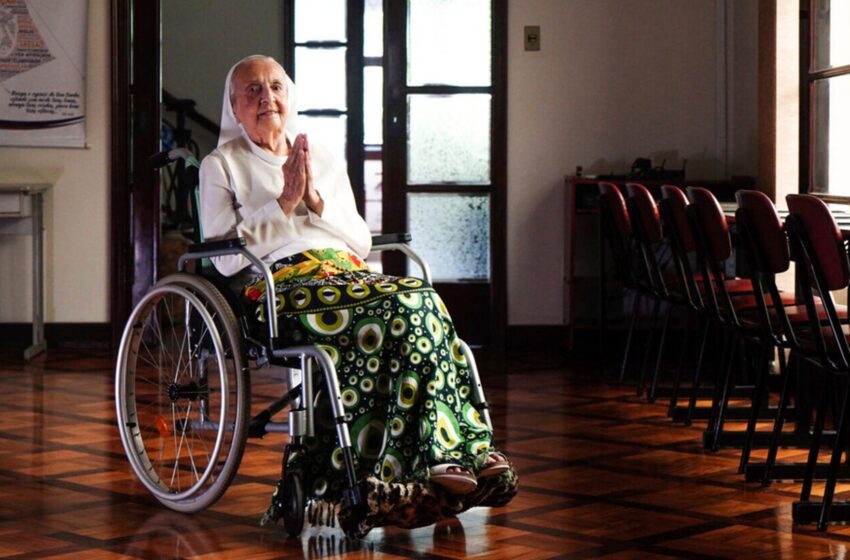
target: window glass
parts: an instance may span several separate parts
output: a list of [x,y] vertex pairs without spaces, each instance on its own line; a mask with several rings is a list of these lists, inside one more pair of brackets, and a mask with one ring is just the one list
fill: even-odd
[[[433,280],[438,281],[476,280],[485,282],[490,276],[490,239],[489,235],[490,215],[489,196],[480,195],[413,193],[408,196],[408,229],[412,236],[411,247],[431,265]],[[413,265],[408,273],[417,274]]]
[[815,81],[813,95],[812,120],[814,129],[812,135],[814,160],[812,170],[814,191],[838,195],[850,196],[850,160],[846,156],[847,147],[850,146],[850,74],[837,77]]
[[438,84],[465,86],[486,86],[491,84],[491,0],[409,0],[408,25],[408,85]]
[[295,43],[303,43],[309,41],[346,41],[346,0],[295,0]]
[[850,3],[846,0],[816,0],[815,5],[814,16],[813,57],[814,71],[850,64]]
[[382,0],[365,0],[364,9],[364,56],[369,57],[383,57],[383,11]]
[[364,176],[366,220],[370,230],[373,234],[379,234],[382,230],[382,161],[379,159],[368,159],[364,161]]
[[346,161],[345,153],[346,141],[346,116],[320,116],[298,115],[299,130],[306,133],[311,142],[321,143],[325,148],[329,150],[341,161]]
[[295,65],[297,92],[297,110],[318,109],[331,109],[346,110],[346,87],[345,48],[316,48],[296,47]]
[[408,184],[460,183],[485,184],[490,182],[490,136],[491,96],[487,94],[423,95],[408,95]]
[[364,70],[364,143],[374,145],[382,144],[383,140],[382,134],[383,130],[383,68],[379,66],[366,66]]

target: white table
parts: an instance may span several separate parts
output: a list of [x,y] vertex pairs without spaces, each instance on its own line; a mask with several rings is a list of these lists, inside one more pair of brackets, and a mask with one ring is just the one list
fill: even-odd
[[33,307],[32,318],[32,345],[24,350],[24,359],[28,360],[46,350],[46,343],[44,335],[44,284],[43,241],[43,195],[50,188],[50,184],[30,183],[0,183],[0,234],[32,234],[32,303]]

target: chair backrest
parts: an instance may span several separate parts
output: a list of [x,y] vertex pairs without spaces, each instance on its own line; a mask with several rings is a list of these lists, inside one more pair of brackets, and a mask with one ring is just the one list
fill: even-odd
[[822,273],[826,288],[831,291],[847,288],[850,277],[850,265],[847,252],[844,247],[842,234],[825,203],[820,199],[811,195],[789,195],[786,197],[790,214],[796,217],[803,226],[815,258]]
[[737,314],[725,285],[725,274],[722,265],[731,255],[731,241],[726,220],[718,201],[709,190],[698,187],[687,187],[687,195],[690,202],[687,211],[697,245],[698,265],[703,275],[704,291],[704,299],[707,303],[706,308],[714,314],[717,319],[728,324],[739,325]]
[[727,222],[719,203],[714,195],[708,189],[697,187],[687,187],[687,195],[691,203],[690,207],[698,219],[699,234],[704,241],[708,258],[715,262],[726,261],[731,255],[731,240],[729,234]]
[[[669,223],[665,224],[669,230],[668,234],[674,244],[682,251],[686,253],[691,253],[696,251],[696,245],[691,227],[688,221],[686,209],[688,205],[688,201],[684,192],[678,187],[674,185],[661,185],[662,201],[662,210],[665,206],[669,211]],[[661,219],[664,220],[663,214]]]
[[658,208],[652,196],[646,187],[637,183],[626,183],[626,190],[631,204],[628,206],[633,230],[641,241],[648,244],[660,243],[663,237]]
[[664,234],[669,243],[675,269],[682,294],[693,310],[703,309],[703,302],[697,284],[689,254],[696,252],[696,245],[686,211],[688,204],[687,198],[680,188],[674,185],[661,185],[662,197],[658,205],[661,222]]
[[787,271],[790,265],[790,256],[787,238],[785,234],[783,224],[770,198],[760,191],[740,190],[735,193],[739,208],[745,217],[747,224],[751,229],[751,237],[755,251],[753,264],[763,267],[760,272],[768,274],[777,274]]
[[610,222],[614,231],[610,232],[619,236],[623,240],[628,239],[632,234],[632,228],[625,200],[617,186],[611,183],[601,182],[598,185],[600,196],[600,209]]
[[626,190],[628,195],[627,206],[634,236],[637,240],[638,248],[643,266],[641,276],[648,280],[648,285],[654,294],[660,297],[666,297],[670,295],[665,284],[664,275],[656,255],[656,250],[663,240],[662,230],[657,206],[651,194],[643,185],[635,183],[627,183]]
[[[735,193],[738,206],[736,213],[736,225],[742,249],[735,258],[744,258],[752,274],[752,287],[757,303],[758,316],[760,320],[762,332],[772,337],[774,344],[784,346],[788,344],[799,351],[799,346],[790,320],[776,284],[775,275],[788,270],[790,263],[790,256],[787,238],[785,234],[783,224],[772,201],[763,192],[748,190],[740,190]],[[768,309],[768,301],[772,302],[774,311],[772,315]]]

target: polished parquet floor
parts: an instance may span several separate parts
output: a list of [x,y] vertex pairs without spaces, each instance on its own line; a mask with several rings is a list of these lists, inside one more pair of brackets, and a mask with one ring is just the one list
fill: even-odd
[[[472,510],[451,521],[416,530],[376,529],[361,541],[348,540],[333,527],[310,527],[297,539],[287,538],[282,530],[258,525],[279,470],[283,435],[250,441],[238,477],[220,502],[206,512],[191,516],[174,513],[158,505],[131,476],[114,423],[112,364],[108,354],[54,350],[26,365],[12,351],[0,351],[0,557],[5,558],[350,558],[795,558],[845,558],[850,544],[850,527],[832,526],[827,534],[791,525],[791,505],[800,490],[796,483],[778,483],[766,489],[746,482],[736,473],[738,451],[705,452],[701,446],[702,425],[673,425],[666,415],[666,403],[647,404],[634,396],[634,389],[600,381],[592,362],[518,358],[482,367],[497,430],[497,441],[520,469],[520,494],[505,508]],[[278,395],[276,374],[267,370],[254,375],[255,403]]]

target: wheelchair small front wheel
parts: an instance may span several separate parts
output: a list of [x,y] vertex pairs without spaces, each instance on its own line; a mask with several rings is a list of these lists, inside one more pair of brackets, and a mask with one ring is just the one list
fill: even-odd
[[287,470],[284,480],[283,493],[282,499],[284,507],[283,512],[284,528],[289,535],[293,537],[299,536],[303,529],[305,508],[305,501],[301,477],[299,473]]
[[132,312],[121,340],[116,368],[116,409],[122,442],[133,471],[145,487],[161,502],[173,510],[190,513],[203,510],[220,498],[236,474],[244,449],[250,402],[250,385],[245,371],[240,332],[232,311],[221,294],[207,281],[197,276],[178,274],[164,278],[146,294]]

